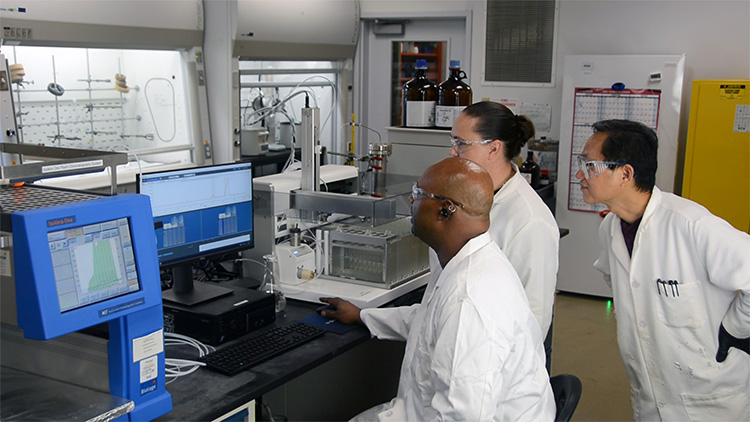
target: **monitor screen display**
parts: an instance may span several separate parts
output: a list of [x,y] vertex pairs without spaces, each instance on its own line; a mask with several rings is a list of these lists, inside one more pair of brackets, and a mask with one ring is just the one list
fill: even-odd
[[140,287],[133,250],[131,232],[128,218],[119,218],[99,223],[48,232],[47,237],[48,246],[52,257],[53,269],[60,309],[64,312],[140,290]]
[[248,162],[194,168],[147,174],[140,177],[139,192],[150,197],[156,229],[157,248],[160,266],[183,262],[199,257],[218,254],[223,252],[252,248],[253,241],[252,164]]

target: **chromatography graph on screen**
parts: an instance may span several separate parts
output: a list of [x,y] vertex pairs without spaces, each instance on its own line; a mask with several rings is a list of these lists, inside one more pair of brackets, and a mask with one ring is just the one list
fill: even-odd
[[238,178],[249,177],[245,172],[237,172],[236,174],[230,173],[217,177],[213,175],[201,175],[193,177],[177,179],[169,183],[150,186],[151,191],[147,193],[152,197],[159,196],[163,198],[159,202],[162,206],[152,204],[154,216],[171,215],[201,209],[244,202],[252,200],[252,185]]
[[82,293],[90,293],[109,288],[125,280],[122,271],[124,267],[118,253],[119,249],[119,245],[114,242],[119,242],[119,237],[90,242],[80,245],[73,250],[80,283],[80,289]]

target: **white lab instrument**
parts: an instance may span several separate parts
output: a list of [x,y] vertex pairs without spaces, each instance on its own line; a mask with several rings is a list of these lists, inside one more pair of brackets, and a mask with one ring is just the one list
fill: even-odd
[[382,225],[370,227],[355,223],[359,220],[354,218],[327,225],[318,230],[323,240],[322,248],[325,252],[323,278],[390,289],[425,273],[429,270],[428,248],[426,244],[411,234],[411,217],[403,217]]
[[269,135],[269,131],[264,128],[252,128],[248,129],[243,129],[241,132],[240,149],[241,155],[246,156],[263,155],[267,153],[269,149],[269,145],[267,142]]
[[292,243],[287,242],[276,245],[275,248],[279,263],[279,269],[278,282],[289,285],[298,285],[312,279],[316,273],[315,256],[315,251],[309,246],[305,244],[299,244],[295,246]]
[[[252,260],[253,256],[275,252],[279,262],[279,286],[287,297],[316,302],[323,296],[339,296],[361,307],[380,306],[426,283],[425,274],[429,267],[427,246],[410,233],[410,219],[396,216],[396,199],[357,195],[359,188],[358,170],[352,166],[320,166],[319,113],[318,108],[303,108],[300,135],[302,158],[302,171],[267,176],[254,179],[254,195],[258,200],[254,219],[256,246],[244,256]],[[321,227],[315,236],[315,249],[301,242],[301,229],[310,230]],[[351,216],[345,225],[331,225],[333,215]]]

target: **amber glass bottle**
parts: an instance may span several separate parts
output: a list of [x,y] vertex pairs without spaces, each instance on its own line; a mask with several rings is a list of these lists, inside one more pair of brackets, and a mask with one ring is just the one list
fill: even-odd
[[539,165],[534,161],[533,152],[528,150],[527,158],[520,167],[519,170],[523,176],[530,184],[534,189],[538,189],[540,186],[540,176],[541,170]]
[[435,107],[438,96],[438,89],[435,83],[427,79],[426,75],[427,67],[426,60],[422,59],[417,59],[414,78],[408,81],[403,85],[402,94],[402,126],[409,127],[429,128],[434,127],[435,121]]
[[449,68],[450,72],[450,76],[438,86],[438,98],[435,115],[435,123],[438,128],[451,129],[455,119],[462,110],[467,106],[472,104],[472,91],[470,86],[461,80],[466,79],[466,74],[461,69],[460,60],[451,60]]

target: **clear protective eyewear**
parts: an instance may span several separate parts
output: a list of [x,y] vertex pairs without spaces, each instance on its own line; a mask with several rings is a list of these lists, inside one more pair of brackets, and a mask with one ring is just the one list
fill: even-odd
[[428,193],[423,189],[418,186],[417,182],[415,182],[412,187],[411,197],[416,200],[423,197],[426,197],[441,200],[446,200],[451,202],[455,205],[462,208],[465,206],[449,198],[442,196],[434,194]]
[[613,171],[616,166],[621,166],[627,164],[624,162],[606,161],[586,160],[583,156],[579,155],[577,157],[577,166],[587,180],[598,175],[609,169]]
[[457,152],[461,153],[464,147],[473,145],[477,144],[482,145],[488,144],[494,141],[493,139],[489,139],[480,141],[468,141],[452,136],[450,138],[451,147],[457,150]]

